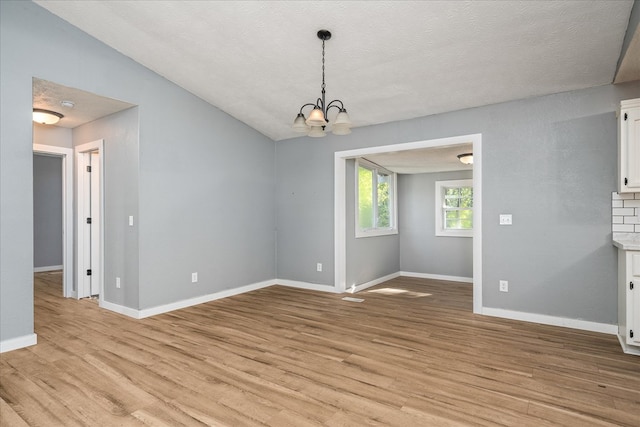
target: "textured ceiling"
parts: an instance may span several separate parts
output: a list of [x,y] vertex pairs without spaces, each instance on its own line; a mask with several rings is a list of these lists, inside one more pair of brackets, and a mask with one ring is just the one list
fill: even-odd
[[[33,102],[33,108],[38,108],[58,112],[65,116],[55,125],[60,127],[71,128],[90,122],[102,117],[133,107],[135,105],[124,102],[100,96],[81,90],[64,86],[41,79],[33,78],[32,88]],[[74,104],[73,107],[67,107],[62,104],[63,101],[70,101]]]
[[473,169],[472,165],[467,165],[463,164],[458,160],[457,155],[465,153],[471,153],[473,149],[472,143],[450,146],[426,148],[375,154],[370,154],[363,157],[376,164],[383,166],[390,171],[401,174],[430,173],[449,171],[468,170]]
[[356,127],[411,118],[523,98],[612,83],[633,4],[632,0],[612,1],[302,1],[45,1],[35,1],[41,6],[275,140],[299,136],[289,128],[302,103],[313,102],[320,94],[321,43],[315,33],[324,27],[334,34],[326,45],[327,100],[342,99]]

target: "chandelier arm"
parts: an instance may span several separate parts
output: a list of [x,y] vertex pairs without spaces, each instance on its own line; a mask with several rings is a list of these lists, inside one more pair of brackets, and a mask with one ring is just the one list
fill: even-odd
[[[337,99],[332,101],[327,105],[327,107],[326,111],[328,112],[330,108],[337,108],[340,110],[344,110],[344,106],[342,101]],[[339,103],[340,105],[340,106],[333,104],[335,103]]]

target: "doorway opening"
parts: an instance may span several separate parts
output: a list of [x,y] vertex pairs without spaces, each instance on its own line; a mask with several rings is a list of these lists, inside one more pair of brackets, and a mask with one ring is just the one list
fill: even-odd
[[33,144],[33,150],[34,154],[39,154],[61,158],[62,164],[62,260],[63,282],[63,297],[77,298],[77,292],[74,288],[73,281],[73,250],[74,246],[73,237],[73,156],[73,150],[69,148],[37,144]]
[[346,280],[347,274],[346,225],[347,217],[346,180],[347,160],[361,157],[372,154],[388,153],[438,147],[460,145],[472,143],[473,149],[473,192],[474,196],[473,207],[474,226],[473,231],[473,313],[481,313],[482,309],[482,153],[481,149],[482,141],[481,133],[400,144],[397,144],[336,152],[334,159],[334,219],[335,288],[337,292],[346,292]]

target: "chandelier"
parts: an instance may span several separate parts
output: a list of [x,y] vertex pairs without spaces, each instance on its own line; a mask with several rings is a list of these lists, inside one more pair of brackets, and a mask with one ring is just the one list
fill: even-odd
[[[351,133],[351,121],[341,100],[336,99],[326,104],[325,99],[325,42],[331,38],[331,33],[327,30],[320,30],[317,34],[318,38],[322,41],[322,73],[321,98],[317,99],[316,103],[307,103],[302,106],[293,124],[293,130],[297,132],[304,133],[311,137],[322,137],[326,135],[325,129],[329,124],[327,114],[331,108],[336,108],[338,112],[331,128],[332,133],[336,135],[346,135]],[[314,107],[306,119],[302,110],[307,107]]]

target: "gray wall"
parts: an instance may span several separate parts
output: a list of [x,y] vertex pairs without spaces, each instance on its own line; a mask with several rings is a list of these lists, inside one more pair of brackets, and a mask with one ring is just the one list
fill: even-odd
[[400,270],[406,272],[454,276],[471,278],[473,274],[473,257],[472,238],[462,237],[435,236],[435,181],[466,179],[472,179],[472,171],[457,171],[436,173],[399,175],[398,183],[399,221],[400,240],[399,244],[400,262]]
[[347,160],[346,165],[346,234],[346,285],[347,289],[353,285],[359,285],[400,271],[399,238],[398,234],[392,235],[361,238],[355,238],[355,212],[356,208],[355,197],[356,180],[355,175],[355,160]]
[[[141,106],[139,235],[140,239],[140,309],[251,284],[275,278],[275,259],[274,142],[245,125],[174,85],[157,90],[167,99],[159,97],[155,103],[165,105],[156,115]],[[191,272],[198,272],[199,283],[191,284]],[[152,125],[143,128],[145,122]]]
[[73,148],[72,137],[72,129],[59,127],[60,126],[53,126],[34,124],[33,127],[33,143],[37,144],[53,146],[65,148]]
[[[278,218],[278,277],[305,280],[310,277],[316,259],[333,257],[333,153],[337,151],[478,133],[482,133],[483,225],[483,306],[612,324],[616,323],[616,253],[611,243],[610,194],[615,188],[617,139],[615,111],[621,99],[640,97],[640,82],[616,86],[604,86],[356,129],[348,136],[328,136],[319,141],[306,137],[278,142],[276,146]],[[511,227],[498,226],[499,213],[512,213],[514,223]],[[510,281],[509,293],[498,292],[498,282],[502,279]],[[322,278],[323,284],[333,284],[333,271],[326,271]]]
[[[74,146],[80,145],[100,139],[104,140],[103,162],[104,210],[103,222],[104,232],[104,292],[103,296],[106,301],[132,308],[139,308],[139,278],[138,203],[138,141],[139,131],[138,106],[105,117],[73,129],[72,137]],[[128,215],[134,215],[134,227],[128,226]],[[115,285],[115,277],[121,278],[121,288],[117,289]]]
[[34,267],[44,267],[59,266],[63,264],[62,223],[62,158],[43,155],[33,155],[33,203],[34,215],[33,219],[34,253]]
[[[277,278],[334,286],[333,197],[333,151],[326,146],[326,137],[319,141],[308,138],[276,143],[276,166],[277,246]],[[323,272],[317,272],[315,265],[319,262],[323,264]]]
[[[0,341],[33,334],[33,278],[32,91],[32,76],[123,101],[139,106],[138,182],[126,182],[127,190],[137,187],[137,200],[127,192],[124,211],[137,205],[138,249],[131,239],[111,241],[110,246],[121,248],[128,254],[138,253],[138,289],[122,297],[123,304],[135,305],[134,293],[138,295],[137,308],[145,308],[275,278],[274,143],[266,137],[63,21],[31,2],[1,2],[0,7],[0,138]],[[112,261],[104,276],[109,280],[117,274],[135,275],[136,257]],[[131,164],[106,164],[110,170],[131,169]],[[199,271],[199,284],[190,284],[190,274]],[[105,288],[105,294],[119,302],[118,294]],[[44,39],[56,49],[42,49]],[[135,153],[135,147],[119,147]]]

